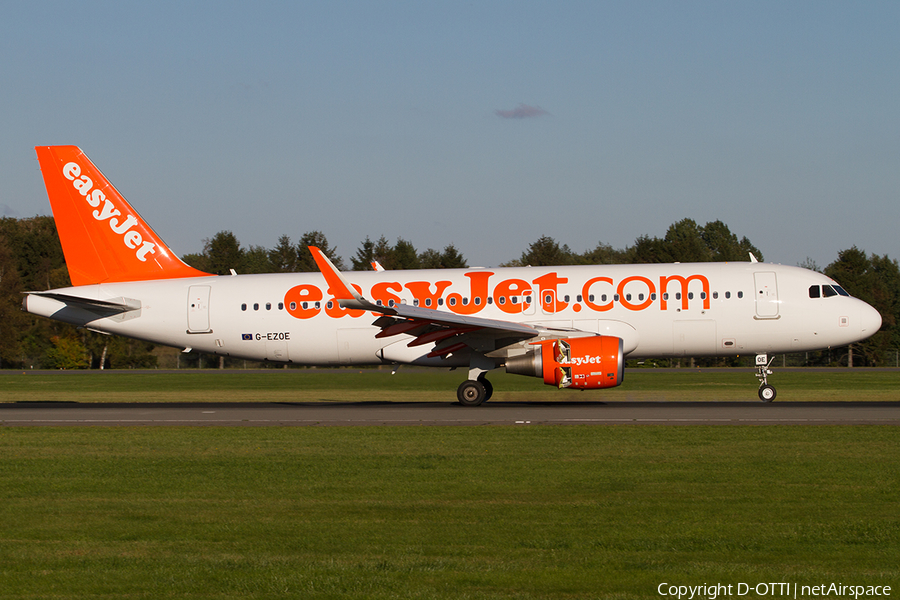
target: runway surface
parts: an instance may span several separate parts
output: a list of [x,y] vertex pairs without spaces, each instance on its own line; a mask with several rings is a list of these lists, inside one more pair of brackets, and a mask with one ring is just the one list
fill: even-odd
[[488,425],[571,424],[762,425],[869,424],[900,425],[900,402],[815,402],[811,403],[713,402],[666,403],[662,402],[489,402],[476,409],[448,403],[393,403],[371,402],[339,403],[163,403],[145,404],[29,403],[0,404],[0,426],[294,426],[425,425],[458,426]]

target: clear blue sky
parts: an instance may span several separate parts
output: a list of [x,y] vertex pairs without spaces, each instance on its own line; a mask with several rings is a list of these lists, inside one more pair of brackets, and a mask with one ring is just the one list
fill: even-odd
[[347,259],[366,236],[409,239],[419,250],[455,244],[472,265],[492,266],[516,257],[539,236],[548,235],[580,252],[604,242],[621,249],[643,234],[662,237],[670,224],[688,216],[701,224],[718,218],[759,246],[768,261],[795,264],[810,256],[821,268],[850,246],[900,259],[900,2],[514,2],[456,2],[2,2],[0,79],[2,192],[0,210],[10,217],[50,213],[33,145],[79,144],[177,253],[199,252],[204,238],[231,229],[242,243],[274,247],[279,236],[321,230]]

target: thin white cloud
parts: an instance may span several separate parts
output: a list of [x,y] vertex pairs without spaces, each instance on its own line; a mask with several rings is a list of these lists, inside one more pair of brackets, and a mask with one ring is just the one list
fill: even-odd
[[495,110],[495,114],[500,117],[506,119],[520,119],[540,117],[551,114],[539,107],[535,107],[520,103],[516,108],[509,110],[503,110],[501,109]]

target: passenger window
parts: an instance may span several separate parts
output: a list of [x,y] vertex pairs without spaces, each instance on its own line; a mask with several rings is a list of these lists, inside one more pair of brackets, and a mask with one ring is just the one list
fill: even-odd
[[818,285],[814,285],[809,287],[809,298],[820,298],[821,296],[820,286]]
[[474,300],[474,304],[477,306],[481,305],[481,301],[482,301],[480,297],[475,297]]
[[504,305],[506,301],[506,299],[504,296],[500,296],[498,300],[498,302],[500,305]]
[[731,295],[731,293],[730,291],[726,291],[725,293],[725,297],[726,299],[730,299]]
[[740,290],[737,294],[738,299],[743,298],[743,292],[741,291]]
[[693,292],[689,292],[688,294],[688,298],[689,300],[693,300],[694,295]]
[[284,308],[284,304],[280,302],[278,304],[278,310],[283,310]]
[[432,305],[432,299],[430,298],[426,298],[425,302],[425,306],[427,307],[431,307]]
[[718,299],[718,292],[713,292],[712,297],[714,299]]
[[456,304],[456,299],[454,298],[450,298],[448,301],[450,306],[455,306]]
[[296,302],[291,302],[289,306],[290,306],[290,310],[294,311],[295,309],[296,311]]
[[271,303],[266,303],[266,310],[271,310]]
[[244,311],[248,310],[247,309],[247,304],[245,303],[244,302],[241,306],[241,310]]
[[260,310],[259,309],[259,305],[258,303],[254,303],[253,308],[256,311]]

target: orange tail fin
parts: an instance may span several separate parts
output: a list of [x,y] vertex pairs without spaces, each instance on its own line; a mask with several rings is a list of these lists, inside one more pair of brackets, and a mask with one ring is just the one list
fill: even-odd
[[203,272],[188,266],[175,255],[77,146],[38,146],[36,150],[72,283],[76,286],[102,283],[207,276]]

